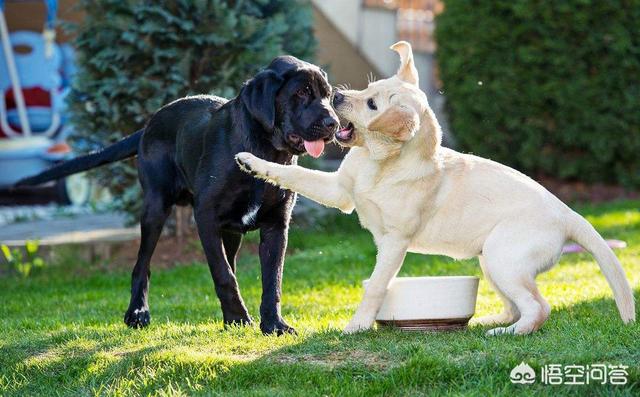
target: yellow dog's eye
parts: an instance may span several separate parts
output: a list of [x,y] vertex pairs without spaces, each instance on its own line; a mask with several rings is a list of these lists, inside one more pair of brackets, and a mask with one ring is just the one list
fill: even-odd
[[377,107],[372,97],[367,100],[367,106],[372,110],[377,110]]

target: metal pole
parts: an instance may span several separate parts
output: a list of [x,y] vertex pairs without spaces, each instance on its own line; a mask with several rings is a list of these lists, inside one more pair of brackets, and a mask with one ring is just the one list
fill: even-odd
[[[12,87],[20,122],[22,131],[24,136],[31,136],[31,131],[26,110],[26,106],[20,84],[19,76],[16,69],[15,60],[13,56],[13,49],[10,40],[9,34],[3,9],[0,7],[0,34],[5,55],[8,70],[12,84]],[[4,92],[0,94],[4,96]]]

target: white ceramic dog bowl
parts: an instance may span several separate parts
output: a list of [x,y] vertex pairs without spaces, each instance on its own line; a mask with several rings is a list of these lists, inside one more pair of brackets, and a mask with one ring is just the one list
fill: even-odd
[[[466,327],[470,318],[474,316],[479,279],[474,276],[448,276],[444,277],[398,277],[392,280],[376,319],[380,325],[397,327],[404,330],[447,330],[462,329]],[[365,288],[370,280],[365,280],[363,284]]]

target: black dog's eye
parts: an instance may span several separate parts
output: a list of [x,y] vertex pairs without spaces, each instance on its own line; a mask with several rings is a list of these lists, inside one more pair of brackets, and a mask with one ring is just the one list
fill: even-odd
[[305,98],[310,94],[310,90],[311,91],[309,86],[306,86],[306,87],[299,89],[296,93],[297,96]]
[[367,100],[367,106],[372,110],[377,110],[377,107],[372,97]]

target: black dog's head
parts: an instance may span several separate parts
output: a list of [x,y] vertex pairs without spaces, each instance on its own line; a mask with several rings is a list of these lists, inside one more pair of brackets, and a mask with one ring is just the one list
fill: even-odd
[[270,135],[271,142],[276,149],[284,150],[297,155],[307,152],[315,157],[319,157],[324,149],[325,142],[332,140],[339,125],[338,117],[331,106],[331,97],[332,89],[327,80],[326,73],[316,66],[291,56],[281,56],[274,59],[268,67],[246,83],[242,89],[240,96],[248,111]]

